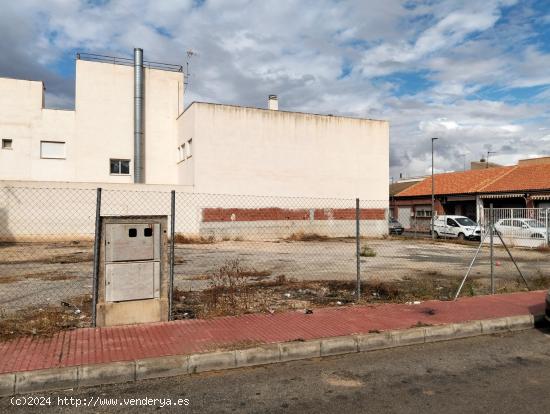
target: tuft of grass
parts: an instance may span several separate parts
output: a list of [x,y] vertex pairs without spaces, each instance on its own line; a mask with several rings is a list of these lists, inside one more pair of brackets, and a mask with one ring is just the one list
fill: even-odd
[[[64,330],[70,330],[89,325],[90,321],[91,307],[91,295],[84,295],[66,300],[66,303],[70,306],[58,306],[50,305],[42,307],[31,307],[20,310],[16,313],[0,315],[0,340],[8,340],[23,336],[30,335],[38,337],[49,337],[58,332]],[[74,312],[77,308],[81,312]]]
[[374,257],[376,256],[376,252],[370,247],[367,245],[365,243],[361,249],[360,254],[361,257]]
[[329,239],[329,237],[328,236],[315,233],[308,233],[301,231],[293,233],[291,235],[286,238],[285,239],[285,240],[292,241],[325,241]]
[[174,239],[175,243],[182,244],[212,244],[216,241],[214,236],[207,236],[187,235],[180,233],[174,235]]
[[537,272],[536,276],[530,281],[530,287],[534,290],[542,290],[550,288],[550,277],[542,273],[543,272],[539,269]]

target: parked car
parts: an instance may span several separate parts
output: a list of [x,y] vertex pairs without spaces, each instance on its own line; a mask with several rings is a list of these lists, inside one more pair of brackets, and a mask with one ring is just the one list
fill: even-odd
[[393,234],[400,235],[404,232],[404,228],[401,223],[394,218],[390,218],[388,224],[388,226],[389,234]]
[[470,240],[480,239],[481,235],[481,228],[476,222],[465,216],[451,215],[442,215],[434,218],[434,223],[433,230],[436,237],[457,238],[461,240],[467,239]]
[[495,225],[495,230],[501,235],[506,237],[525,238],[536,238],[545,239],[547,236],[547,230],[544,222],[533,219],[500,219]]
[[550,322],[550,289],[547,293],[546,299],[545,316],[546,321]]

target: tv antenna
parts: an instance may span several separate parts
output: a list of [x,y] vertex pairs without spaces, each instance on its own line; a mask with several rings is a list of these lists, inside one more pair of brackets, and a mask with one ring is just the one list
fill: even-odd
[[198,55],[197,52],[196,52],[191,49],[188,49],[186,53],[187,57],[186,64],[186,71],[185,75],[184,84],[186,87],[189,83],[189,78],[191,75],[189,71],[189,67],[191,58]]

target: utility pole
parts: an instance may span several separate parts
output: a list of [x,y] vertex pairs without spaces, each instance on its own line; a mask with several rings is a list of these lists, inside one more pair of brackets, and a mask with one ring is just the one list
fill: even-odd
[[431,231],[432,239],[435,239],[434,225],[435,209],[434,186],[434,141],[438,139],[437,137],[432,137],[431,140],[431,188],[432,192],[431,197],[431,225],[430,229]]
[[493,151],[487,151],[486,164],[486,169],[489,168],[489,158],[490,154],[494,154],[497,152]]

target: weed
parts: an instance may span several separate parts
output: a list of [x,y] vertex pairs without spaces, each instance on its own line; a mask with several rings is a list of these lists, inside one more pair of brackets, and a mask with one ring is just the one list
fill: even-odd
[[182,244],[210,244],[215,243],[215,237],[211,235],[206,237],[205,236],[189,235],[179,233],[174,235],[174,239],[175,243]]
[[308,233],[301,231],[293,233],[291,235],[286,238],[285,239],[285,240],[292,241],[326,241],[330,238],[328,236],[315,233]]
[[542,273],[542,272],[539,268],[536,273],[536,277],[533,278],[530,282],[530,287],[535,290],[541,290],[550,288],[550,277]]
[[376,252],[371,248],[367,245],[365,243],[361,249],[360,254],[361,257],[374,257],[376,256]]

